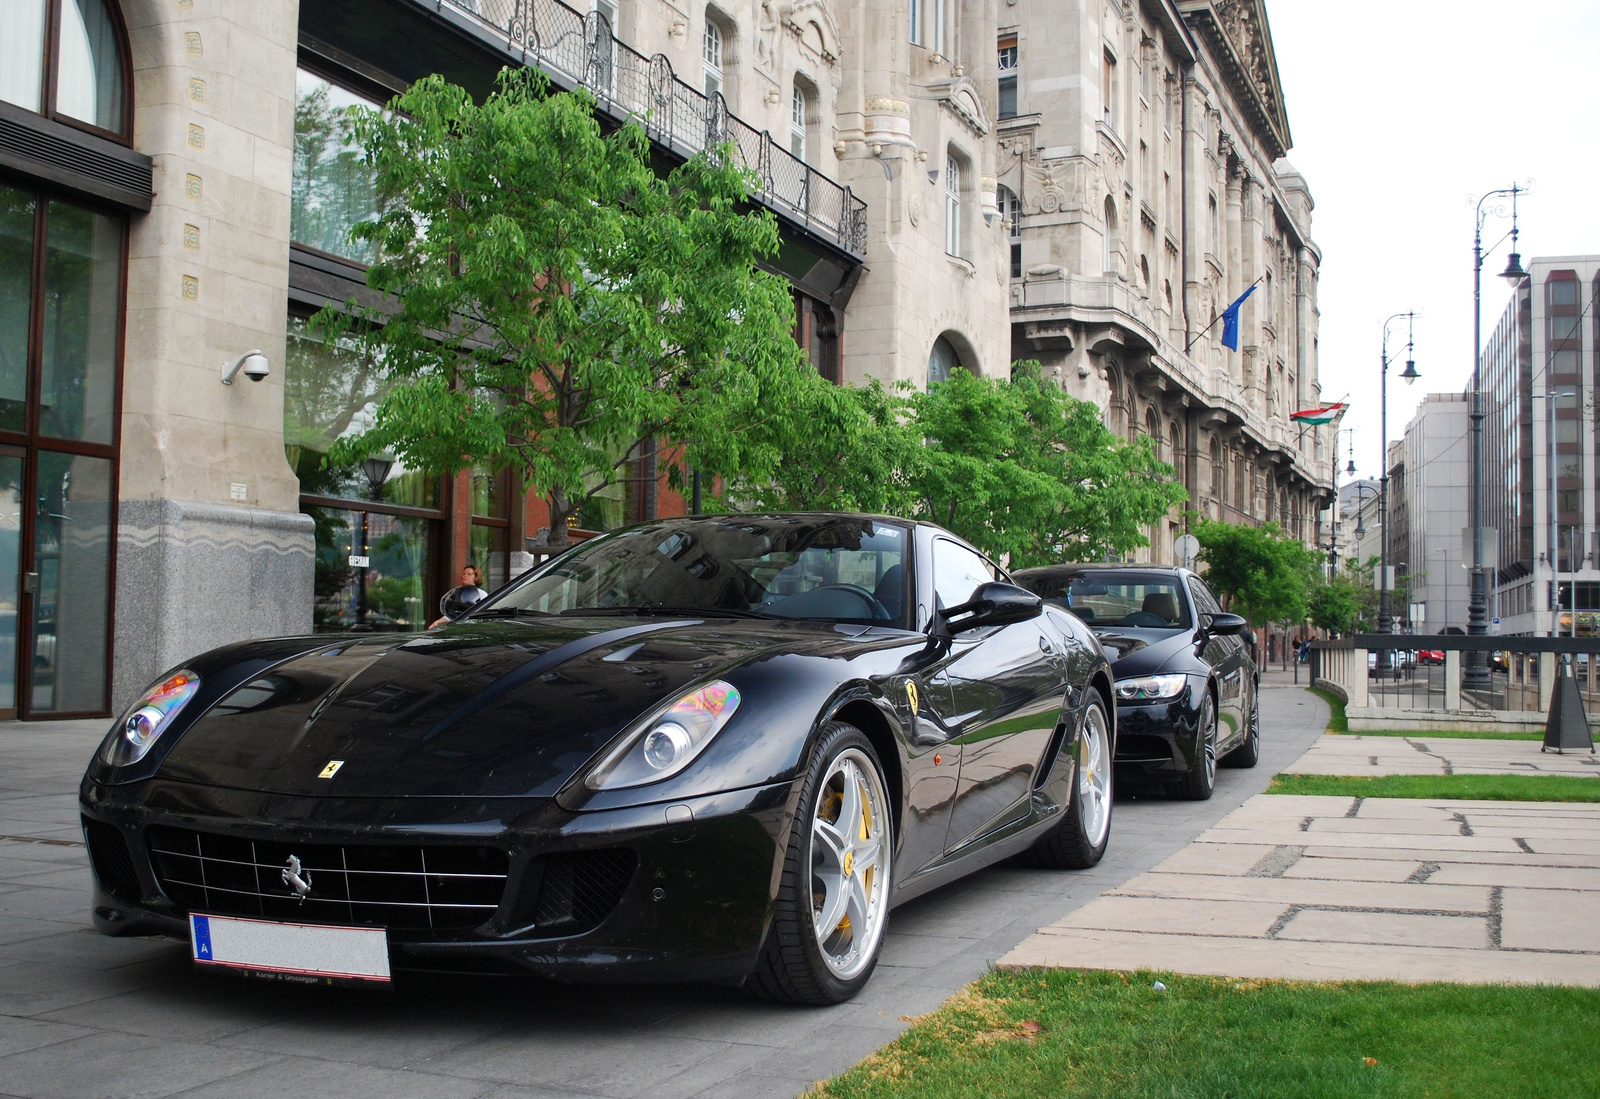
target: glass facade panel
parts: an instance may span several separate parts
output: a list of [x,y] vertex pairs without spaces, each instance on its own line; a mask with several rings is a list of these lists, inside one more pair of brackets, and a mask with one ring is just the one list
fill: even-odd
[[0,710],[15,710],[17,706],[16,662],[19,603],[18,582],[21,550],[23,457],[19,452],[0,453]]
[[491,470],[485,466],[479,465],[472,468],[470,480],[471,515],[498,518],[506,518],[506,476]]
[[58,61],[56,107],[58,113],[120,133],[124,126],[124,80],[116,33],[104,0],[62,0]]
[[46,0],[0,0],[0,27],[5,27],[5,33],[0,35],[0,99],[37,113],[41,108],[46,5]]
[[315,522],[316,556],[314,579],[314,631],[319,632],[386,632],[424,629],[436,615],[425,603],[433,554],[435,521],[328,507],[305,507]]
[[107,444],[113,441],[122,223],[116,219],[57,201],[49,205],[44,278],[45,314],[42,328],[40,434]]
[[33,633],[31,706],[33,713],[99,711],[105,707],[113,485],[111,460],[41,451],[38,457],[37,499],[34,520],[34,570],[38,576],[37,594],[33,602]]
[[507,528],[473,524],[471,528],[471,544],[468,564],[472,564],[477,568],[485,590],[492,592],[507,582]]
[[[376,365],[348,347],[326,345],[317,335],[308,331],[305,318],[288,318],[285,367],[285,453],[299,480],[301,493],[366,500],[373,499],[372,487],[358,465],[327,467],[324,461],[335,440],[370,428],[378,402],[389,387],[380,382]],[[377,497],[384,502],[405,506],[431,508],[439,506],[438,479],[393,463]]]
[[297,242],[366,264],[374,258],[372,245],[348,240],[349,230],[358,223],[375,220],[380,214],[372,170],[364,161],[355,139],[347,108],[359,104],[379,106],[304,70],[298,71],[291,204],[291,238]]
[[32,263],[36,201],[33,195],[0,186],[0,428],[21,432],[26,429],[26,401],[28,348],[32,293]]

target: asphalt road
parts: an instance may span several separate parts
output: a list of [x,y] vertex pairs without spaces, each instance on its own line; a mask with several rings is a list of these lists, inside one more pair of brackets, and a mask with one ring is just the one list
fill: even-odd
[[1302,689],[1263,689],[1263,760],[1255,770],[1220,770],[1217,794],[1202,804],[1121,795],[1116,803],[1110,850],[1099,868],[1077,873],[996,866],[894,911],[881,964],[864,993],[851,1003],[821,1010],[761,1004],[735,989],[682,987],[578,988],[514,978],[403,978],[391,992],[285,987],[192,972],[186,942],[102,938],[88,923],[89,876],[75,809],[76,781],[105,728],[103,721],[0,726],[0,1094],[40,1099],[122,1096],[249,1097],[279,1093],[365,1097],[651,1097],[790,1096],[854,1063],[905,1029],[906,1017],[928,1012],[1033,932],[1162,861],[1256,792],[1308,747],[1326,723],[1326,706]]

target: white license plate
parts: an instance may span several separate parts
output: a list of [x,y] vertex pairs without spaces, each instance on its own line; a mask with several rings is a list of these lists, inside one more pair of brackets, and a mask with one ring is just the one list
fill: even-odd
[[190,914],[192,954],[196,964],[238,970],[250,975],[304,983],[389,982],[391,978],[386,931],[382,928],[317,925],[198,914]]

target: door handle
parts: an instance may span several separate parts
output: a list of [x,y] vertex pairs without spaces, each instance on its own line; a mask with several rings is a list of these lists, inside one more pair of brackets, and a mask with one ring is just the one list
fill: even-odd
[[21,586],[23,594],[32,595],[37,595],[38,591],[39,573],[30,571],[22,574],[22,584]]
[[1047,637],[1040,636],[1038,644],[1041,651],[1048,655],[1054,655],[1055,651],[1054,647]]

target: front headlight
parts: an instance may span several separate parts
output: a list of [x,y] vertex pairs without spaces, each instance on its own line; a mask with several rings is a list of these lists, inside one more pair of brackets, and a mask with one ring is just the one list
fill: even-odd
[[589,775],[585,784],[592,790],[614,789],[644,785],[668,778],[686,768],[733,715],[739,705],[741,696],[737,688],[723,681],[715,681],[684,695],[664,710],[659,710],[620,743]]
[[1119,701],[1157,701],[1175,698],[1182,694],[1186,686],[1187,676],[1183,674],[1165,674],[1119,680],[1116,684],[1115,691]]
[[193,671],[183,670],[171,675],[150,689],[124,715],[105,742],[100,752],[101,761],[113,766],[126,766],[142,759],[188,701],[198,692],[201,680]]

